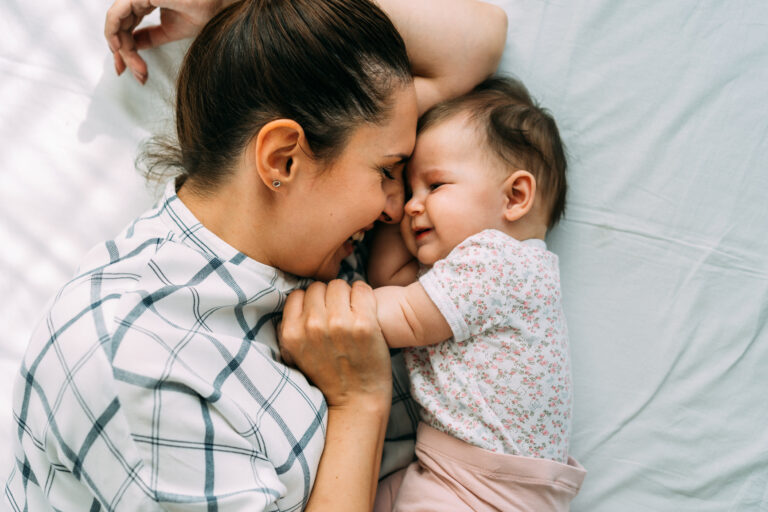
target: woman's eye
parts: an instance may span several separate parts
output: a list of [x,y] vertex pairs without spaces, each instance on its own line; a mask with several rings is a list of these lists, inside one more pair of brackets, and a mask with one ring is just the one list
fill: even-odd
[[389,167],[381,167],[380,170],[384,177],[390,180],[395,180],[395,178],[393,174],[393,169]]

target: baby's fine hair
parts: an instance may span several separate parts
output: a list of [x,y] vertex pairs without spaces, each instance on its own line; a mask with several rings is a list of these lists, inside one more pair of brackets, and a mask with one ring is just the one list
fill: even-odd
[[564,147],[556,124],[552,116],[532,99],[527,89],[520,81],[507,77],[492,77],[483,82],[467,94],[438,104],[426,112],[419,120],[418,134],[459,114],[466,114],[473,123],[484,132],[485,143],[502,161],[516,169],[525,169],[533,174],[542,197],[549,208],[549,228],[553,227],[562,217],[565,211],[567,162]]

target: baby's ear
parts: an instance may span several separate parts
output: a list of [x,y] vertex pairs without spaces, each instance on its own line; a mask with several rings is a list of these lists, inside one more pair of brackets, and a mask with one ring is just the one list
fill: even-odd
[[536,181],[533,175],[529,171],[523,170],[517,170],[510,175],[503,183],[503,190],[506,197],[504,213],[504,217],[508,222],[513,222],[518,220],[531,211],[534,203],[536,192]]

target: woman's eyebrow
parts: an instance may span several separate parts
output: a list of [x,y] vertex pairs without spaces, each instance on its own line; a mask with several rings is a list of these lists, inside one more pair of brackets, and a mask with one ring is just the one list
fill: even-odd
[[398,161],[394,163],[396,164],[395,165],[402,163],[406,163],[410,160],[410,155],[406,155],[401,153],[396,153],[398,154],[391,154],[385,155],[385,158],[389,158],[394,157],[398,158]]

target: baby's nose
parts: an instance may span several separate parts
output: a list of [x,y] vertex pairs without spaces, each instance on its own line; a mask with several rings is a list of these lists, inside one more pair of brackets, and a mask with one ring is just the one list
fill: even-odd
[[423,210],[423,204],[414,197],[412,197],[405,205],[404,210],[407,215],[413,216],[419,213]]

